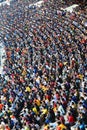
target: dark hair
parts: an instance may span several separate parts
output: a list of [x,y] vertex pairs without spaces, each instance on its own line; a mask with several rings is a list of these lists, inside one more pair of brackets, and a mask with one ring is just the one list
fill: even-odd
[[79,120],[80,124],[84,123],[83,122],[82,119]]

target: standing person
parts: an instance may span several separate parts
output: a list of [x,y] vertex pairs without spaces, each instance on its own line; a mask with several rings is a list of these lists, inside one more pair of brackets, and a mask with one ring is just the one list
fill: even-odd
[[57,125],[56,130],[67,130],[67,128],[65,124],[64,123],[64,122],[59,121],[58,123],[58,127]]
[[79,124],[80,123],[78,127],[78,130],[86,130],[85,127],[84,122],[81,120],[79,120]]

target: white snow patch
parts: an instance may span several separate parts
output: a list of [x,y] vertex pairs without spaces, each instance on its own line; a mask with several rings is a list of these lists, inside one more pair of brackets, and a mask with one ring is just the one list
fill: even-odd
[[7,0],[5,1],[0,3],[0,6],[8,4],[6,5],[10,5],[10,1],[12,0]]
[[3,75],[3,68],[6,56],[6,53],[4,47],[2,43],[0,43],[0,74]]
[[73,5],[68,7],[64,9],[62,8],[64,10],[70,12],[72,12],[74,9],[75,8],[80,5],[74,4]]
[[44,3],[44,1],[42,0],[40,1],[29,5],[29,7],[36,6],[37,7],[41,7],[42,3]]

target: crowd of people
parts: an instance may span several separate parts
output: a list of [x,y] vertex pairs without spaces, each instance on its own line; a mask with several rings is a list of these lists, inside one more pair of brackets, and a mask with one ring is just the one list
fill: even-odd
[[[4,44],[6,53],[6,58],[3,69],[3,72],[0,76],[0,130],[52,130],[71,130],[72,128],[75,130],[86,130],[87,120],[87,52],[87,29],[84,25],[87,19],[87,10],[80,9],[79,7],[74,11],[72,13],[64,11],[60,8],[67,7],[66,1],[54,0],[44,0],[44,3],[39,8],[35,6],[29,6],[32,2],[36,2],[39,0],[12,0],[9,7],[9,5],[5,5],[0,7],[0,41]],[[67,5],[72,4],[72,1],[69,1]]]

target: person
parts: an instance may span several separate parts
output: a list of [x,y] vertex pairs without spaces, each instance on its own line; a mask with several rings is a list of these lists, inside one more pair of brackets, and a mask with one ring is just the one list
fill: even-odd
[[67,130],[67,128],[64,123],[65,122],[58,122],[58,127],[57,125],[56,130],[63,130],[63,129]]
[[80,123],[78,127],[78,130],[85,130],[85,126],[82,120],[79,120],[79,124]]

